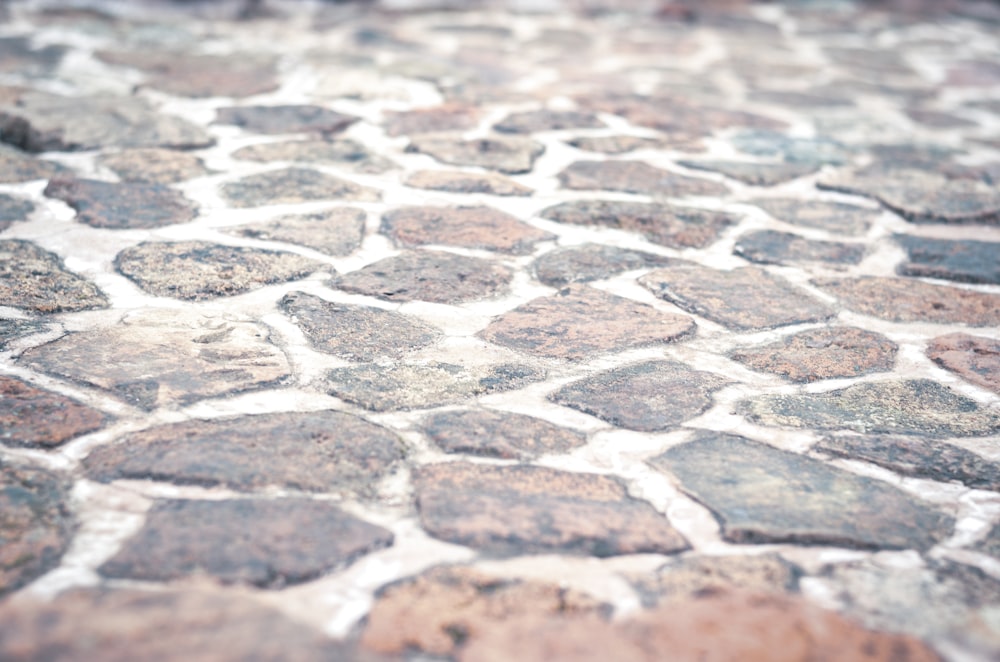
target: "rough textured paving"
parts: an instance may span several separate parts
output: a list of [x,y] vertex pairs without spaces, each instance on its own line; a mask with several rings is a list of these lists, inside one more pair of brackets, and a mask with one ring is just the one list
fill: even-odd
[[476,0],[84,0],[0,0],[0,660],[337,660],[406,662],[712,660],[985,662],[1000,659],[1000,8],[990,0]]

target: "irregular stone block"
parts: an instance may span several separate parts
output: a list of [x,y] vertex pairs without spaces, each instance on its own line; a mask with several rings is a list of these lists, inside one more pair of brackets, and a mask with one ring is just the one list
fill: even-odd
[[316,105],[275,105],[273,106],[240,106],[224,107],[217,110],[216,124],[235,125],[248,132],[264,134],[278,134],[312,132],[327,134],[340,132],[360,118],[347,115]]
[[256,53],[244,53],[220,55],[199,55],[180,52],[161,52],[145,50],[127,52],[101,51],[97,53],[98,59],[111,64],[137,68],[148,73],[146,85],[175,95],[198,98],[215,97],[246,97],[273,91],[279,87],[276,67],[277,61],[275,57]]
[[109,307],[108,299],[93,283],[65,269],[61,258],[25,240],[0,240],[0,304],[44,313],[67,312]]
[[462,453],[479,456],[524,460],[547,454],[562,454],[582,445],[586,442],[585,436],[578,432],[558,426],[542,419],[520,414],[487,410],[464,410],[440,413],[425,419],[422,425],[424,431],[444,452],[457,454]]
[[62,444],[71,439],[101,428],[111,418],[102,412],[87,406],[75,400],[47,390],[37,388],[16,378],[0,375],[0,441],[3,445],[51,448]]
[[441,162],[453,165],[480,167],[497,171],[507,174],[518,174],[530,172],[536,159],[544,152],[544,145],[526,138],[504,137],[494,137],[471,140],[442,136],[429,136],[413,139],[406,151],[426,154]]
[[520,221],[513,216],[487,206],[449,207],[420,206],[416,207],[406,207],[390,211],[383,215],[381,231],[399,245],[411,247],[433,244],[457,246],[464,248],[491,250],[520,255],[532,253],[536,242],[556,239],[555,236]]
[[1000,393],[1000,341],[994,339],[959,333],[954,333],[932,339],[925,354],[937,364],[957,374],[966,380],[981,387]]
[[405,181],[406,186],[415,188],[444,191],[451,193],[480,193],[503,196],[529,196],[534,190],[496,173],[470,173],[462,171],[420,170],[409,175]]
[[671,258],[644,252],[597,244],[586,244],[578,247],[559,249],[543,254],[532,265],[536,277],[540,282],[553,287],[562,287],[572,283],[585,282],[607,278],[624,272],[657,266],[662,266],[671,262]]
[[530,134],[535,132],[574,129],[593,129],[606,127],[605,123],[600,120],[595,114],[587,112],[539,110],[513,113],[494,125],[493,129],[501,133]]
[[236,208],[245,208],[284,204],[296,204],[319,201],[338,201],[343,200],[372,202],[380,200],[380,194],[377,190],[363,186],[307,168],[290,167],[284,169],[247,176],[235,181],[226,183],[221,186],[222,195]]
[[661,197],[674,197],[697,196],[715,197],[728,195],[729,191],[726,185],[710,180],[685,176],[657,168],[640,161],[577,161],[569,166],[558,175],[561,183],[566,189],[581,190],[604,190],[617,191]]
[[[53,177],[66,172],[66,168],[58,163],[37,158],[8,145],[0,143],[0,183],[19,183]],[[0,211],[0,218],[4,213]]]
[[741,161],[719,160],[680,160],[678,164],[689,168],[720,173],[730,178],[752,186],[774,186],[818,171],[820,164],[812,163],[760,163]]
[[366,174],[380,174],[399,167],[393,161],[373,153],[356,141],[347,139],[333,139],[325,136],[315,139],[265,143],[252,145],[238,149],[232,154],[233,158],[261,162],[289,161],[302,163],[332,165],[345,168],[355,172]]
[[834,202],[804,200],[785,198],[760,198],[749,201],[778,220],[798,226],[819,229],[846,235],[864,235],[880,212],[873,209]]
[[617,135],[613,136],[585,136],[568,140],[567,144],[581,150],[616,155],[642,149],[656,149],[670,147],[683,150],[700,151],[702,143],[695,139],[683,140],[676,140],[653,138],[644,138],[628,135]]
[[906,276],[937,278],[961,282],[974,283],[1000,284],[1000,243],[965,240],[945,240],[895,234],[894,238],[907,253],[908,259],[897,267],[897,273]]
[[124,181],[168,185],[211,174],[200,158],[192,154],[175,150],[155,148],[130,149],[103,155],[98,158],[99,164],[110,169]]
[[465,131],[473,128],[478,124],[480,111],[473,106],[461,104],[448,104],[441,106],[402,112],[386,112],[384,123],[388,136],[398,136],[455,131]]
[[0,71],[6,74],[15,73],[23,76],[40,77],[50,75],[56,69],[66,53],[67,47],[60,45],[51,45],[35,48],[30,37],[13,36],[0,38]]
[[314,213],[287,215],[273,221],[232,227],[226,230],[229,234],[267,241],[275,241],[295,244],[311,248],[329,255],[340,256],[349,255],[360,247],[364,237],[366,214],[364,210],[351,207],[340,207]]
[[147,229],[191,221],[197,216],[197,208],[178,191],[160,184],[128,183],[114,183],[68,177],[58,177],[51,179],[44,191],[45,196],[63,201],[75,210],[77,220],[93,227],[116,229]]
[[0,231],[6,230],[14,222],[25,220],[34,211],[35,206],[31,201],[4,194],[0,194]]
[[739,255],[752,262],[766,264],[789,264],[818,262],[833,266],[847,266],[859,264],[866,254],[865,244],[810,240],[794,234],[767,230],[749,232],[739,237],[734,247],[734,254]]

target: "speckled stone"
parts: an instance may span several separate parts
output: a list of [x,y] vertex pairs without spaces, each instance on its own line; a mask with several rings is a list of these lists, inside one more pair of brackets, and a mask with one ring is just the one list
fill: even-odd
[[6,319],[0,318],[0,350],[7,350],[14,342],[23,337],[41,333],[51,329],[51,327],[42,320],[32,319]]
[[262,106],[236,106],[219,108],[215,122],[218,124],[238,126],[246,132],[264,134],[311,133],[329,134],[340,132],[360,118],[343,114],[320,106],[310,105],[284,105]]
[[453,207],[431,206],[405,207],[387,212],[382,218],[381,231],[392,239],[398,246],[411,247],[433,244],[495,251],[520,255],[531,253],[537,242],[555,239],[554,235],[531,226],[504,212],[485,206],[463,206]]
[[275,241],[300,245],[334,256],[345,256],[351,254],[360,247],[364,236],[366,215],[365,211],[351,207],[338,207],[314,213],[286,215],[273,221],[237,226],[225,229],[228,234],[267,241]]
[[798,591],[798,581],[804,571],[773,553],[764,554],[721,556],[688,556],[672,559],[652,573],[636,574],[627,577],[639,593],[644,607],[649,608],[690,596],[732,589],[744,590],[759,594],[766,593],[793,593]]
[[45,196],[63,201],[75,210],[77,220],[93,227],[115,229],[147,229],[191,221],[197,216],[197,208],[181,192],[160,184],[128,183],[114,183],[61,176],[50,180],[44,191]]
[[42,313],[68,312],[108,307],[109,303],[106,296],[91,282],[65,269],[61,258],[27,241],[13,239],[0,241],[0,305],[15,307]]
[[641,161],[577,161],[569,166],[558,175],[563,188],[575,190],[607,190],[649,195],[659,197],[675,197],[698,196],[715,197],[728,195],[729,189],[725,185],[711,180],[685,176],[657,168]]
[[669,430],[707,410],[712,405],[712,393],[730,382],[718,375],[693,369],[684,364],[673,361],[662,360],[629,365],[602,372],[565,386],[549,396],[552,401],[597,417],[616,426],[639,431],[650,432]]
[[8,145],[0,143],[0,183],[20,183],[53,177],[66,172],[66,167],[54,162],[40,159]]
[[909,434],[936,437],[983,436],[1000,430],[1000,413],[981,407],[973,400],[961,395],[938,383],[927,379],[913,379],[901,381],[860,383],[829,392],[788,395],[762,396],[743,402],[738,409],[752,421],[759,424],[819,430],[849,430],[865,433]]
[[829,466],[820,461],[736,436],[701,430],[690,442],[673,447],[651,461],[652,465],[672,473],[683,490],[708,507],[721,523],[723,539],[737,543],[791,542],[868,549],[927,549],[953,533],[954,519],[886,483]]
[[599,244],[587,244],[576,247],[559,249],[547,253],[536,259],[532,266],[535,276],[540,282],[553,287],[562,287],[569,284],[603,279],[625,272],[668,264],[672,259],[663,256]]
[[366,174],[380,174],[394,169],[399,166],[391,160],[373,153],[354,140],[320,137],[315,139],[265,143],[252,145],[238,149],[232,154],[233,158],[261,162],[271,162],[284,161],[337,166],[354,172]]
[[464,131],[474,128],[478,122],[480,113],[475,107],[461,104],[448,104],[441,106],[402,112],[386,112],[384,123],[388,135],[395,136],[412,135],[453,131]]
[[602,128],[606,126],[595,114],[587,112],[538,110],[513,113],[494,125],[493,129],[501,133],[530,134],[537,132],[573,129],[591,129]]
[[738,238],[734,247],[734,253],[743,257],[752,262],[766,264],[789,264],[819,262],[831,266],[849,266],[859,264],[865,255],[866,245],[859,243],[848,243],[805,239],[795,234],[770,230],[761,230],[742,235]]
[[1000,558],[1000,523],[993,526],[984,539],[973,547],[978,551],[996,557]]
[[470,140],[446,136],[427,136],[413,139],[406,151],[426,154],[441,162],[453,165],[481,167],[507,174],[518,174],[530,172],[536,159],[544,152],[544,146],[540,143],[526,138],[514,137],[492,137]]
[[715,172],[749,185],[756,186],[774,186],[816,172],[819,168],[819,164],[809,163],[759,163],[742,161],[720,160],[680,160],[677,164],[694,169]]
[[1000,284],[1000,243],[968,240],[950,240],[926,238],[907,235],[895,235],[894,239],[907,252],[907,259],[897,267],[897,273],[906,276],[936,278],[969,283]]
[[327,269],[326,265],[293,253],[209,243],[201,241],[144,242],[120,252],[114,260],[115,268],[149,294],[195,301],[222,296],[230,296],[257,289],[266,285],[300,279],[315,271]]
[[273,91],[279,87],[276,68],[276,57],[260,54],[243,53],[222,55],[200,55],[177,52],[167,52],[146,50],[125,52],[105,51],[97,52],[97,57],[106,63],[140,69],[148,74],[145,85],[175,95],[198,98],[215,97],[246,97]]
[[0,194],[0,231],[6,230],[12,223],[20,221],[27,220],[28,216],[35,210],[35,205],[29,200],[5,194]]
[[436,414],[424,420],[422,426],[425,433],[446,453],[525,460],[547,454],[561,454],[583,445],[586,440],[583,434],[551,423],[541,419],[516,413],[487,410],[459,410]]
[[231,205],[238,208],[247,208],[269,205],[292,204],[320,201],[361,201],[370,202],[379,200],[380,194],[377,190],[306,168],[291,167],[283,169],[252,175],[221,185],[221,192]]
[[978,386],[1000,393],[1000,341],[994,339],[961,333],[953,333],[935,338],[929,344],[926,353],[935,363],[957,374],[964,379]]
[[800,200],[789,198],[758,198],[750,201],[778,220],[798,226],[824,230],[835,233],[853,236],[862,235],[866,233],[874,220],[879,214],[879,210],[841,203],[810,200]]
[[413,173],[406,178],[405,183],[409,187],[422,189],[442,191],[452,193],[480,193],[503,196],[527,196],[533,194],[533,189],[518,183],[507,177],[494,173],[473,173],[455,170],[421,170]]
[[642,149],[652,149],[668,147],[693,151],[700,151],[700,141],[694,139],[670,140],[666,138],[645,138],[628,135],[617,135],[613,136],[584,136],[568,140],[567,144],[581,150],[612,155],[622,154]]
[[70,398],[51,391],[35,387],[17,378],[0,375],[0,443],[10,446],[53,448],[74,438],[99,429],[110,420],[110,416]]
[[141,149],[130,149],[103,155],[98,158],[98,163],[114,172],[122,181],[168,185],[211,174],[200,157],[183,151],[155,148],[143,148]]
[[687,549],[687,543],[662,514],[655,511],[648,503],[632,499],[617,479],[596,474],[574,473],[533,466],[496,466],[454,462],[419,467],[414,476],[418,510],[423,527],[434,537],[494,553],[507,554],[566,552],[602,557],[638,553],[674,553]]

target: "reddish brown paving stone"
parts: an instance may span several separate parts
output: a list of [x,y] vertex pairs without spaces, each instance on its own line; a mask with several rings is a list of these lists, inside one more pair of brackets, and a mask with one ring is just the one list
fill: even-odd
[[757,267],[744,267],[726,271],[707,268],[693,263],[679,262],[666,268],[654,271],[640,278],[639,282],[659,297],[671,302],[688,311],[737,330],[750,330],[771,328],[793,324],[823,321],[833,316],[834,312],[829,306],[787,282]]
[[811,163],[757,163],[741,161],[713,160],[680,160],[677,164],[694,169],[716,172],[746,184],[757,186],[774,186],[816,172],[819,168],[819,164]]
[[12,223],[20,221],[27,220],[28,216],[35,210],[35,205],[29,200],[4,194],[0,194],[0,231],[6,230]]
[[562,203],[547,208],[538,213],[540,217],[562,223],[601,226],[637,232],[652,242],[674,248],[703,248],[714,242],[725,229],[737,222],[738,217],[727,213],[665,204],[607,200],[581,200]]
[[801,200],[785,198],[759,198],[748,201],[759,207],[778,220],[798,226],[825,230],[846,235],[861,235],[866,233],[880,212],[877,210],[835,202]]
[[595,354],[675,341],[694,332],[694,320],[685,316],[660,312],[651,306],[613,295],[582,285],[572,285],[551,296],[534,299],[498,317],[477,335],[485,340],[521,351],[546,357],[579,360]]
[[210,173],[200,158],[192,154],[176,150],[157,148],[132,149],[103,155],[98,159],[98,163],[114,172],[124,181],[163,185],[176,183],[203,176]]
[[5,445],[49,448],[58,446],[73,438],[99,429],[111,419],[106,414],[60,394],[35,387],[16,378],[0,375],[0,443]]
[[923,282],[915,279],[875,277],[868,276],[853,279],[845,278],[819,278],[812,281],[814,285],[836,297],[845,308],[859,313],[897,322],[927,322],[949,324],[966,324],[970,326],[983,327],[1000,325],[1000,295],[979,292]]
[[54,177],[66,172],[66,168],[58,163],[37,158],[20,150],[5,144],[0,144],[0,183],[18,183]]
[[684,364],[672,361],[662,360],[629,365],[602,372],[565,386],[549,396],[549,400],[597,417],[615,426],[646,432],[652,432],[668,430],[706,411],[712,405],[712,393],[730,382],[716,374],[695,370]]
[[325,410],[313,412],[265,414],[206,420],[195,420],[154,427],[127,435],[119,442],[98,447],[87,456],[84,466],[88,478],[104,482],[119,480],[150,480],[184,485],[221,486],[243,491],[265,490],[270,487],[371,498],[377,482],[396,467],[406,453],[401,440],[387,429],[346,413]]
[[533,194],[533,189],[518,183],[504,176],[493,173],[474,173],[459,171],[422,170],[413,173],[406,178],[405,184],[410,187],[423,189],[438,190],[453,193],[481,193],[504,196],[527,196]]
[[314,164],[332,165],[345,168],[355,172],[366,174],[379,174],[398,168],[397,164],[386,158],[373,153],[354,140],[322,137],[317,139],[274,142],[252,145],[238,149],[231,155],[237,159],[264,162],[287,161]]
[[371,202],[380,200],[380,193],[376,190],[311,169],[298,167],[290,167],[283,169],[247,176],[237,180],[223,184],[221,190],[224,198],[233,206],[239,208],[248,208],[268,205],[291,204],[320,201],[360,201]]
[[68,177],[58,177],[50,180],[44,191],[45,196],[63,201],[77,212],[76,219],[93,227],[117,229],[147,229],[192,221],[197,215],[197,207],[180,192],[163,185],[128,182],[124,183],[113,183]]
[[544,145],[530,139],[517,137],[491,137],[472,140],[465,140],[459,137],[441,136],[425,136],[412,140],[406,151],[426,154],[441,162],[453,165],[481,167],[507,174],[520,174],[530,172],[536,159],[544,152]]
[[830,327],[804,331],[763,346],[741,348],[728,353],[729,357],[746,365],[752,369],[781,375],[795,382],[811,382],[823,379],[855,377],[874,372],[890,371],[894,367],[898,345],[881,334],[853,327]]
[[895,241],[900,244],[907,253],[908,259],[897,267],[897,273],[906,276],[937,278],[961,282],[974,283],[1000,284],[1000,243],[966,240],[949,240],[918,237],[907,235],[894,235]]
[[243,247],[228,246],[200,241],[179,242],[144,242],[122,251],[115,257],[114,264],[116,269],[150,294],[197,301],[215,297],[236,295],[271,284],[300,279],[318,270],[327,269],[326,265],[292,253]]
[[15,240],[0,240],[0,305],[31,310],[42,313],[70,312],[109,307],[108,299],[93,283],[65,269],[62,260],[56,255],[26,241]]
[[75,525],[68,506],[70,486],[69,481],[49,471],[0,462],[0,596],[20,588],[57,566],[70,541]]
[[388,135],[395,136],[412,135],[453,131],[465,131],[473,128],[478,124],[480,112],[472,106],[456,104],[451,104],[437,107],[403,112],[389,112],[385,114],[384,124]]
[[304,292],[293,292],[284,296],[279,303],[280,307],[304,333],[308,342],[314,349],[353,361],[367,362],[388,358],[394,359],[431,344],[444,336],[439,330],[427,324],[403,314],[374,307],[330,302]]
[[385,213],[382,218],[381,231],[399,245],[410,247],[432,244],[448,245],[468,248],[490,250],[519,255],[531,253],[537,242],[555,239],[555,236],[531,226],[504,212],[485,206],[451,207],[421,206],[400,208]]
[[672,259],[654,254],[598,244],[587,244],[581,246],[556,250],[544,254],[534,261],[532,268],[536,277],[540,282],[553,287],[562,287],[571,283],[592,281],[602,279],[628,271],[664,265],[670,263]]
[[864,244],[812,240],[806,239],[795,234],[768,230],[761,230],[742,235],[738,238],[734,247],[734,253],[752,262],[766,264],[792,264],[804,262],[818,262],[833,266],[847,266],[859,264],[865,255],[866,248]]
[[1000,393],[1000,340],[961,333],[953,333],[935,338],[930,343],[926,351],[927,356],[939,365],[957,374],[964,379],[983,388]]
[[224,583],[243,583],[272,588],[304,582],[350,563],[368,553],[392,545],[393,533],[349,515],[329,502],[303,498],[285,498],[273,500],[239,498],[224,500],[164,500],[154,503],[141,530],[126,542],[117,554],[97,569],[103,577],[156,581],[167,581],[204,573]]
[[386,654],[399,654],[417,651],[434,656],[451,656],[456,654],[466,640],[473,639],[508,620],[525,617],[544,618],[556,615],[571,616],[586,614],[604,615],[609,607],[584,594],[549,583],[492,577],[462,566],[432,568],[419,575],[385,587],[379,591],[375,603],[367,617],[359,642],[363,648]]
[[447,453],[460,453],[495,458],[524,460],[547,454],[562,454],[586,443],[586,437],[578,432],[558,426],[542,419],[520,414],[487,410],[460,410],[436,414],[424,420],[422,426],[426,434]]
[[569,166],[558,175],[564,188],[576,190],[609,190],[663,197],[708,196],[714,197],[728,195],[729,187],[711,180],[691,177],[656,168],[642,161],[577,161]]
[[331,281],[331,287],[350,292],[364,294],[391,301],[405,301],[420,300],[438,303],[458,303],[491,297],[506,291],[512,278],[511,270],[497,262],[438,251],[421,251],[405,253],[370,264],[359,270],[344,274]]
[[148,74],[146,85],[162,91],[181,96],[201,98],[210,97],[245,97],[277,90],[279,85],[275,57],[246,53],[223,55],[197,55],[173,52],[137,51],[126,52],[100,51],[96,56],[106,63],[141,69]]
[[222,107],[217,110],[216,124],[237,126],[247,132],[263,134],[278,134],[311,132],[323,134],[338,133],[357,121],[358,117],[347,115],[316,105],[278,105],[268,106],[238,106]]
[[351,207],[339,207],[314,213],[289,215],[281,217],[273,221],[237,226],[226,229],[228,234],[267,241],[276,241],[300,245],[334,256],[346,256],[358,249],[363,241],[367,214],[363,210]]
[[648,503],[632,499],[617,479],[596,474],[574,473],[533,466],[494,466],[455,462],[419,467],[413,476],[422,526],[432,536],[454,543],[502,554],[548,553],[555,552],[586,554],[602,557],[638,553],[675,553],[688,548],[685,539]]
[[543,131],[574,129],[588,129],[603,128],[607,126],[593,113],[573,111],[556,111],[542,110],[513,113],[494,125],[493,129],[501,133],[530,134]]

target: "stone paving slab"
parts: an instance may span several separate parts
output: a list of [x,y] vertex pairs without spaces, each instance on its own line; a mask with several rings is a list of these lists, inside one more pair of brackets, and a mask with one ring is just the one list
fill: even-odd
[[937,660],[975,662],[1000,659],[1000,262],[1000,9],[985,0],[663,1],[372,0],[368,2],[10,0],[0,3],[0,659],[477,661],[496,660]]

